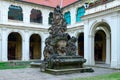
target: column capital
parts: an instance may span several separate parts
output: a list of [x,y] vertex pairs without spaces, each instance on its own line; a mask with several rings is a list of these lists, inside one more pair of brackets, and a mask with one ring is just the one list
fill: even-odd
[[26,33],[28,33],[30,31],[26,29],[26,30],[23,31]]
[[3,28],[0,30],[5,31],[7,30],[7,28]]
[[89,38],[94,38],[94,35],[88,35]]
[[106,39],[110,39],[110,37],[106,37]]

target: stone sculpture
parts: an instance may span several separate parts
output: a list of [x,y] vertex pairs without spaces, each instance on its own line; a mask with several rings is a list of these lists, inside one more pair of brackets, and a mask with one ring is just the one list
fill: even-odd
[[[45,42],[46,46],[45,45],[44,52],[45,60],[50,57],[54,54],[59,55],[66,55],[66,53],[68,53],[67,47],[68,48],[69,47],[70,48],[69,44],[68,46],[68,40],[69,42],[70,44],[70,39],[69,41],[68,38],[69,34],[64,32],[67,30],[67,24],[64,19],[62,13],[62,12],[59,6],[57,6],[54,10],[52,22],[52,26],[48,29],[50,35],[49,36],[46,40]],[[77,50],[73,51],[74,52]]]
[[53,15],[52,24],[50,28],[48,29],[49,33],[49,37],[48,38],[47,37],[45,41],[44,56],[44,60],[41,66],[41,70],[44,71],[47,69],[58,69],[73,68],[83,68],[83,63],[87,62],[86,61],[86,59],[85,59],[81,56],[76,55],[76,46],[75,44],[77,40],[74,36],[71,37],[67,32],[66,34],[67,28],[67,24],[63,16],[61,8],[58,5],[54,10]]

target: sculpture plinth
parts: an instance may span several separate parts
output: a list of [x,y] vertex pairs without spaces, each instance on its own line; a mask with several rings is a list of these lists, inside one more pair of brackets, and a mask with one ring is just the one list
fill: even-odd
[[76,46],[75,44],[77,40],[76,38],[72,36],[72,37],[67,33],[66,32],[67,28],[67,24],[63,17],[63,15],[60,7],[58,6],[54,9],[52,21],[52,26],[48,29],[49,33],[50,34],[48,38],[46,38],[45,42],[44,55],[44,59],[41,69],[43,71],[52,71],[52,69],[54,74],[54,70],[59,70],[58,72],[58,74],[60,70],[65,69],[73,69],[78,68],[83,71],[85,69],[81,69],[83,68],[83,63],[87,62],[86,61],[86,59],[85,59],[81,56],[76,55]]

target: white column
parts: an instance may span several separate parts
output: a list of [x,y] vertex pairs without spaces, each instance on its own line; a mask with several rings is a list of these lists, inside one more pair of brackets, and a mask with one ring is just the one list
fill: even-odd
[[42,17],[43,21],[42,22],[44,26],[49,26],[48,23],[49,13],[50,12],[46,10],[42,10]]
[[[119,36],[120,32],[120,11],[119,11],[118,15],[117,19],[118,17],[118,23],[117,21],[118,25],[118,33],[119,31],[118,36],[118,49],[120,53],[120,35]],[[119,52],[118,55],[118,67],[120,70],[120,54]]]
[[8,39],[7,40],[8,35],[6,34],[7,30],[8,29],[3,28],[2,31],[2,46],[1,51],[2,49],[1,53],[2,51],[2,61],[8,61],[8,57],[7,59],[8,56],[7,51],[7,47],[8,43],[7,45]]
[[111,38],[112,36],[112,45],[111,46],[112,52],[111,56],[112,55],[111,63],[111,67],[114,68],[120,68],[120,15],[116,14],[115,15],[111,17],[111,24],[110,22],[111,26],[112,33],[111,31],[112,34]]
[[29,59],[29,37],[27,33],[29,32],[27,31],[25,31],[23,40],[22,41],[22,60],[24,61],[28,61]]
[[[89,48],[88,48],[88,24],[87,21],[83,23],[85,24],[84,26],[84,58],[87,59],[87,62],[85,63],[86,65],[91,65],[89,64],[89,60],[88,59],[89,59],[88,53],[90,52],[88,50]],[[86,24],[85,23],[86,23]]]
[[41,60],[44,60],[44,54],[43,53],[45,45],[45,40],[42,40],[41,43]]
[[107,37],[106,40],[106,64],[110,64],[110,57],[111,59],[110,53],[111,55],[110,50],[111,50],[110,43],[110,37]]
[[44,60],[44,54],[43,53],[45,45],[45,41],[48,36],[48,33],[42,33],[41,38],[41,60]]
[[85,28],[84,31],[84,58],[87,59],[87,63],[86,61],[85,65],[95,65],[94,54],[94,36],[89,34],[92,34],[88,31],[90,31],[89,28],[90,30],[90,26],[87,20],[83,23],[85,24],[84,27]]
[[31,23],[30,22],[30,20],[31,8],[27,6],[24,6],[22,7],[23,11],[23,22],[27,24]]
[[89,64],[91,65],[95,65],[94,54],[94,36],[93,35],[89,35],[89,40],[88,38],[89,42],[88,47],[89,45],[88,49],[89,47],[88,51],[90,52],[88,52],[89,58]]

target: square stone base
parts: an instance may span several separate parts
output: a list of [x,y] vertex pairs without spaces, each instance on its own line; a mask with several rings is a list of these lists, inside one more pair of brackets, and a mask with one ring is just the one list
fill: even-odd
[[89,72],[93,72],[95,71],[91,68],[72,68],[70,69],[46,69],[45,72],[56,75],[68,74],[73,73],[78,73]]

